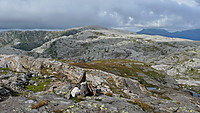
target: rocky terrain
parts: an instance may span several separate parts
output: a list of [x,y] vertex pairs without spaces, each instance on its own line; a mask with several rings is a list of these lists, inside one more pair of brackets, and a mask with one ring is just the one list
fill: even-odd
[[[196,113],[200,112],[200,101],[199,97],[200,87],[200,42],[185,39],[146,35],[111,29],[104,28],[96,26],[89,26],[87,27],[75,28],[62,31],[14,31],[0,32],[1,47],[0,52],[1,53],[0,60],[0,108],[2,113],[22,112],[26,113],[49,112],[61,113],[64,112],[93,113],[100,112],[141,113],[161,113],[165,112]],[[86,78],[80,82],[80,77],[86,72]]]

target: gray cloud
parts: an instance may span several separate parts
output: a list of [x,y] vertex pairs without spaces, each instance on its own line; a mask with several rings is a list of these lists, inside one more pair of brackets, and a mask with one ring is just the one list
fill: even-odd
[[81,26],[90,25],[98,25],[108,27],[114,27],[131,30],[138,30],[142,28],[164,28],[170,30],[175,30],[192,29],[200,27],[200,4],[199,0],[122,0],[109,0],[105,1],[101,0],[0,0],[0,28],[65,28]]

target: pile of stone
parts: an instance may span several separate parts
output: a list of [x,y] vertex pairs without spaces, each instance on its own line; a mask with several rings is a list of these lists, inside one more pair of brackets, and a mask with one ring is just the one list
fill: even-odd
[[82,97],[96,95],[96,90],[93,86],[91,82],[86,81],[86,71],[84,71],[83,75],[80,77],[75,87],[73,89],[72,87],[71,93],[70,93],[72,97],[76,97],[81,96]]

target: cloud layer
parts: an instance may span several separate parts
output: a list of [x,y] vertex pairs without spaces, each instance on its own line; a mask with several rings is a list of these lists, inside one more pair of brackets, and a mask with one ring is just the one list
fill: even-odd
[[133,30],[137,30],[143,28],[164,28],[170,30],[178,30],[199,28],[200,24],[200,4],[199,0],[109,0],[105,1],[101,0],[0,0],[0,28],[65,28],[82,26],[89,25],[98,25],[108,27],[116,27],[124,29]]

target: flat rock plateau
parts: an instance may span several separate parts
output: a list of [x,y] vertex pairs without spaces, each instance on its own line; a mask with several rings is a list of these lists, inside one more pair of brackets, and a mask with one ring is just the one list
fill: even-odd
[[147,35],[112,29],[105,28],[97,26],[85,26],[87,27],[74,28],[61,31],[6,31],[0,32],[0,112],[3,113],[177,113],[200,113],[200,42],[178,38],[172,38],[155,35]]

